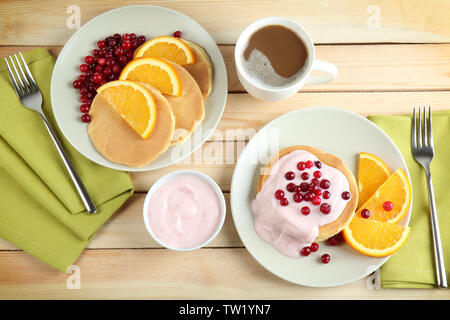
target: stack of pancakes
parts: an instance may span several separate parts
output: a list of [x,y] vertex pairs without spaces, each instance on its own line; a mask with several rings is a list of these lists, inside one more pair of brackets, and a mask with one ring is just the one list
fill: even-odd
[[192,50],[195,57],[195,63],[181,66],[173,62],[168,61],[176,69],[182,84],[183,92],[181,96],[174,96],[163,94],[156,89],[147,84],[140,83],[149,90],[155,101],[157,113],[155,127],[148,138],[144,139],[137,134],[106,101],[101,95],[97,94],[92,103],[90,113],[92,120],[88,128],[90,138],[95,148],[106,158],[111,161],[133,167],[142,167],[148,165],[171,146],[185,141],[192,133],[195,127],[203,120],[205,113],[204,103],[212,90],[214,70],[210,58],[204,49],[196,43],[182,39]]

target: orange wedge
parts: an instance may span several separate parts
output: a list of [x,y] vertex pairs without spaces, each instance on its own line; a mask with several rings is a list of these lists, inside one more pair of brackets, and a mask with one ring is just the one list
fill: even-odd
[[167,36],[161,36],[146,42],[139,47],[135,54],[135,58],[144,57],[158,57],[163,58],[176,63],[182,65],[192,64],[196,62],[194,54],[188,45],[182,40],[178,38]]
[[348,226],[344,228],[343,234],[346,241],[353,249],[365,255],[376,257],[382,257],[390,255],[394,253],[400,249],[406,241],[411,229],[397,224],[378,221],[369,219],[365,219],[355,215],[354,217]]
[[136,81],[148,84],[158,89],[161,93],[176,96],[181,96],[182,92],[182,83],[179,74],[169,62],[163,59],[154,57],[147,57],[145,58],[141,58],[135,59],[128,63],[122,71],[119,80],[125,80]]
[[97,92],[103,96],[106,100],[121,116],[143,139],[147,139],[154,127],[156,119],[156,108],[154,100],[149,91],[140,84],[130,81],[122,81],[121,80],[108,82],[97,89]]
[[373,154],[361,152],[359,157],[358,180],[359,195],[358,202],[358,207],[361,207],[375,192],[388,178],[392,174],[390,170],[386,164],[379,158]]
[[[370,218],[379,221],[394,223],[398,222],[407,214],[411,201],[411,186],[408,178],[402,169],[399,168],[393,173],[357,211],[356,215],[361,217],[361,211],[365,209],[370,211]],[[385,202],[391,202],[392,206],[391,210],[386,210],[384,207]]]

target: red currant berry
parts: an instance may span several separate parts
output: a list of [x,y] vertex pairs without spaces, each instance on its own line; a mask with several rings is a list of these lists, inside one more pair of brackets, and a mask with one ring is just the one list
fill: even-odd
[[323,203],[320,207],[320,211],[324,214],[329,214],[331,211],[331,206],[327,203]]
[[311,244],[310,249],[311,252],[317,252],[319,248],[319,244],[318,244],[314,242],[314,243]]
[[304,215],[309,215],[310,213],[310,208],[306,206],[301,208],[301,213]]
[[383,203],[383,206],[384,210],[389,211],[391,211],[393,208],[393,203],[391,201],[387,201]]
[[321,257],[321,262],[325,264],[328,264],[330,261],[330,255],[326,254],[323,254]]
[[310,248],[311,247],[304,247],[300,252],[301,255],[304,256],[309,256],[311,251]]
[[87,123],[89,123],[91,120],[91,118],[89,114],[85,113],[81,116],[81,121]]
[[285,197],[283,196],[285,195],[283,191],[281,190],[277,190],[275,193],[275,197],[276,199],[280,200]]
[[363,209],[361,212],[361,217],[366,219],[370,217],[370,211],[367,209]]

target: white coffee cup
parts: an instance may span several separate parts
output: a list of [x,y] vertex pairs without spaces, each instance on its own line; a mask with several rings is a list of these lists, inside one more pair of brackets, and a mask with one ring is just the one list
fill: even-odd
[[[244,88],[253,96],[261,100],[272,101],[284,100],[290,97],[296,93],[306,84],[323,84],[335,80],[337,76],[338,70],[334,64],[315,59],[315,51],[314,44],[310,35],[301,25],[294,21],[283,17],[268,17],[256,21],[243,30],[238,39],[235,49],[235,60],[237,72],[240,81]],[[284,86],[277,87],[266,85],[263,83],[255,81],[244,68],[243,61],[244,59],[243,54],[248,44],[250,38],[257,30],[269,25],[281,25],[295,32],[304,43],[307,50],[307,58],[301,73],[296,79]],[[322,75],[310,76],[312,69],[328,73]]]

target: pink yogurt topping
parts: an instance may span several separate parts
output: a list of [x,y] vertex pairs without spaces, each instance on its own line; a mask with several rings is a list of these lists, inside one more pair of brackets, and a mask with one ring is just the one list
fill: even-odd
[[[335,220],[340,216],[348,201],[342,198],[342,192],[349,191],[349,184],[343,173],[336,169],[322,163],[320,169],[315,166],[300,171],[297,166],[299,162],[319,161],[317,157],[311,153],[303,150],[296,150],[282,157],[272,166],[270,175],[253,201],[251,207],[254,217],[254,224],[257,234],[265,241],[271,244],[282,253],[290,257],[299,257],[303,248],[311,245],[319,234],[319,227]],[[314,177],[313,173],[318,170],[322,173],[319,181],[325,179],[331,181],[328,189],[329,197],[325,199],[321,197],[321,203],[329,204],[331,208],[330,213],[324,214],[320,209],[321,205],[315,205],[310,201],[297,202],[293,200],[294,193],[286,190],[287,184],[292,183],[299,185],[303,182],[310,183]],[[289,205],[283,207],[275,196],[276,190],[283,190]],[[290,171],[294,172],[296,177],[292,180],[286,180],[285,173]],[[304,206],[309,207],[310,213],[306,215],[301,213]],[[300,176],[305,172],[309,173],[309,179],[305,180]]]
[[220,221],[220,205],[218,197],[213,188],[205,181],[192,175],[186,174],[172,179],[161,185],[151,197],[147,210],[148,222],[154,234],[159,240],[168,245],[175,248],[192,248],[200,245],[209,239],[215,231]]

